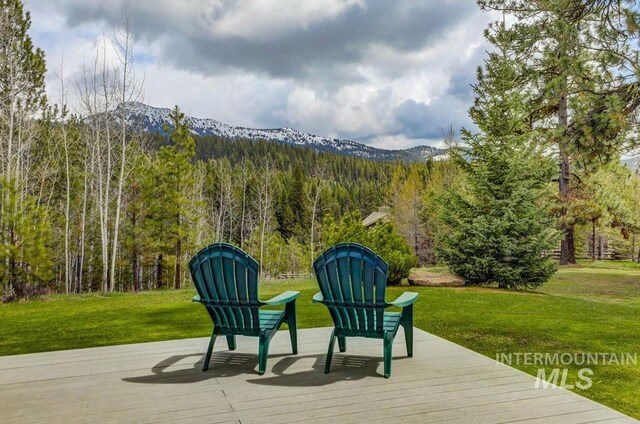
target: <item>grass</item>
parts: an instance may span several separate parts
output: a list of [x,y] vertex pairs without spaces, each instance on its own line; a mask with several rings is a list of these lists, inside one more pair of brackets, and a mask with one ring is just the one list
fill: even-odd
[[[422,294],[416,309],[416,326],[493,358],[499,353],[520,352],[563,353],[588,352],[640,353],[640,266],[607,262],[594,264],[584,263],[577,267],[561,269],[549,282],[536,291],[504,291],[488,288],[410,288]],[[190,304],[191,290],[128,294],[51,296],[44,300],[4,305],[0,305],[0,355],[7,355],[34,352],[161,340],[210,335],[211,324],[204,308]],[[640,383],[640,363],[633,365],[593,365],[593,385],[590,389],[576,392],[640,419],[640,399],[637,395],[637,388]],[[260,291],[264,299],[287,289],[301,290],[298,306],[299,328],[326,326],[332,324],[325,308],[310,303],[311,296],[317,291],[314,281],[299,280],[263,284]],[[407,287],[391,287],[387,298],[393,299]],[[569,366],[569,382],[575,382],[579,366]],[[513,365],[536,376],[538,366]],[[547,375],[554,366],[547,366]],[[443,268],[431,269],[439,273]]]

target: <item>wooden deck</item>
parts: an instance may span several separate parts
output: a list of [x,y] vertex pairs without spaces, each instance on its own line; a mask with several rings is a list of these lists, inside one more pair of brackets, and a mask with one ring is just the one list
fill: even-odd
[[334,423],[368,422],[541,423],[574,423],[601,422],[609,424],[638,422],[613,410],[563,389],[535,389],[535,378],[416,328],[414,358],[406,358],[403,334],[397,334],[391,379],[382,378],[382,344],[381,340],[349,339],[347,353],[334,355],[331,374],[325,375],[322,371],[330,328],[299,330],[299,354],[292,357],[287,332],[280,332],[273,338],[266,375],[257,376],[257,339],[238,337],[238,351],[227,352],[224,338],[218,341],[209,372],[200,371],[208,339],[202,338],[4,357],[0,357],[0,423],[138,423],[161,422],[200,423],[228,422],[263,423],[308,421]]

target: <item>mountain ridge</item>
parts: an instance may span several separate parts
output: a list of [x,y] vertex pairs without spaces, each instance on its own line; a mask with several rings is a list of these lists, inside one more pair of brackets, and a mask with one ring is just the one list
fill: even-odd
[[[266,129],[261,129],[233,126],[211,118],[197,118],[190,116],[186,116],[186,121],[194,135],[201,136],[215,136],[232,139],[264,140],[310,148],[319,151],[331,152],[345,155],[356,156],[374,160],[401,160],[413,162],[420,162],[432,157],[437,160],[442,158],[446,154],[445,150],[429,146],[417,146],[405,149],[394,150],[378,148],[350,140],[324,137],[299,131],[289,127]],[[164,124],[170,124],[170,109],[151,106],[140,102],[129,102],[120,104],[116,110],[116,116],[120,116],[121,108],[125,107],[126,122],[128,127],[139,131],[155,133],[164,133]]]

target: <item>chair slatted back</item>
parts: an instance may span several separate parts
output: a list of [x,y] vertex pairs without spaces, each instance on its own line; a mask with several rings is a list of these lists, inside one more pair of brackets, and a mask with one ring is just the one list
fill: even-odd
[[345,334],[362,335],[379,335],[383,333],[383,323],[388,266],[385,261],[368,248],[356,243],[340,243],[328,249],[314,263],[314,269],[324,300],[324,304],[328,307],[336,328],[342,330]]
[[259,264],[249,255],[240,249],[225,243],[217,243],[204,248],[193,257],[189,264],[190,271],[199,296],[207,308],[216,328],[223,333],[252,334],[259,334],[259,313],[258,282]]

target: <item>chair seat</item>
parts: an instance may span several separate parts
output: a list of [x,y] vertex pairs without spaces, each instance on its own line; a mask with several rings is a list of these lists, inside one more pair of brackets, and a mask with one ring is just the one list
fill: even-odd
[[261,310],[260,309],[259,314],[260,330],[272,330],[280,325],[280,324],[284,319],[285,315],[283,311]]

